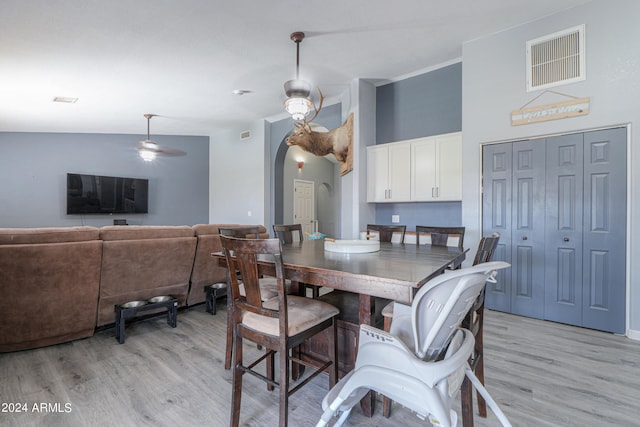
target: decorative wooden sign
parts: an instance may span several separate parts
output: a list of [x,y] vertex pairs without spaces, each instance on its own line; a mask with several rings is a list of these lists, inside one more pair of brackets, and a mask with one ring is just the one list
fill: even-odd
[[523,108],[512,111],[511,116],[512,126],[522,125],[539,122],[554,120],[585,115],[589,113],[589,107],[590,97],[578,98],[567,101],[548,104],[532,107]]

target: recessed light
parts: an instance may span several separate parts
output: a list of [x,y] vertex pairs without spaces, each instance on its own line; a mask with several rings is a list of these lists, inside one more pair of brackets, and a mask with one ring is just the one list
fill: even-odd
[[78,100],[78,98],[72,97],[59,97],[57,96],[53,98],[53,102],[68,103],[76,103]]

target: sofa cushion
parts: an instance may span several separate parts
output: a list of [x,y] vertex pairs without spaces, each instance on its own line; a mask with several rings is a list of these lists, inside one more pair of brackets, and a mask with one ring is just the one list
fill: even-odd
[[192,237],[195,235],[192,227],[186,226],[105,226],[100,229],[100,239],[104,241],[131,240],[169,238]]
[[37,243],[49,243],[76,242],[96,240],[99,238],[99,229],[94,227],[84,226],[77,226],[78,227],[20,228],[0,228],[0,245],[28,244]]
[[180,226],[108,226],[100,229],[100,234],[103,239],[103,251],[98,310],[97,326],[101,326],[115,321],[114,306],[130,301],[149,298],[161,295],[172,295],[178,299],[180,306],[185,305],[196,246],[196,239],[192,228]]

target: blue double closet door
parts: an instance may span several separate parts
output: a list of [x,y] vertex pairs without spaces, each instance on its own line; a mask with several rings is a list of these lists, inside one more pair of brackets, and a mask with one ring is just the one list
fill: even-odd
[[500,271],[497,283],[486,285],[486,308],[615,333],[625,333],[627,210],[627,129],[623,127],[539,139],[484,145],[483,153],[483,235],[500,232],[501,238],[493,259],[508,261],[512,268]]

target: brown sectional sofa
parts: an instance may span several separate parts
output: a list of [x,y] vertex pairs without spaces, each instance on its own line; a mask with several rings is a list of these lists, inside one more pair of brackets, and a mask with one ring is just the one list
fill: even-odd
[[[204,301],[204,285],[226,280],[225,269],[218,266],[209,253],[221,250],[219,232],[219,227],[242,226],[239,224],[201,224],[193,226],[130,226],[35,228],[0,228],[0,288],[3,292],[0,302],[0,353],[46,346],[92,336],[96,327],[110,325],[115,321],[114,305],[129,301],[149,298],[160,295],[172,295],[178,298],[180,306],[193,305]],[[264,231],[263,237],[269,237],[265,227],[261,227]]]

